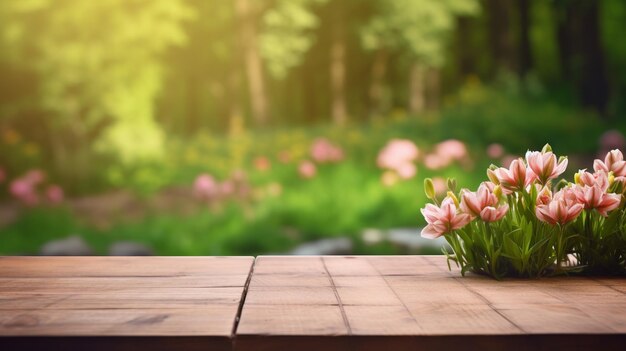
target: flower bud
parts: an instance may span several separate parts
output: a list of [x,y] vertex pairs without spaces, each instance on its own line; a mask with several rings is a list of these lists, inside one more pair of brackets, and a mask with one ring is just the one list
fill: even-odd
[[499,180],[496,175],[494,171],[495,170],[489,169],[487,171],[487,176],[491,182],[495,184],[495,185],[499,185],[500,184]]
[[433,182],[431,178],[427,178],[425,179],[424,180],[424,190],[427,198],[433,200],[435,199],[435,191]]
[[451,198],[453,201],[456,207],[459,208],[460,206],[458,198],[455,195],[452,191],[448,191],[447,194],[447,196]]
[[580,180],[581,174],[579,174],[583,171],[580,171],[576,173],[575,174],[574,176],[575,184],[582,185],[583,185],[581,179]]
[[610,171],[608,175],[608,178],[609,186],[613,185],[614,181],[615,181],[615,177],[612,171]]
[[496,185],[494,188],[493,193],[499,201],[502,197],[502,190],[500,185]]
[[491,164],[490,165],[488,168],[490,170],[495,170],[499,168],[497,165]]
[[567,156],[560,156],[558,160],[558,164],[559,164],[564,161],[567,160]]
[[541,151],[543,153],[552,152],[552,148],[551,147],[547,142],[543,147]]
[[449,191],[455,192],[456,190],[457,184],[456,179],[452,178],[448,178],[447,181],[447,187]]

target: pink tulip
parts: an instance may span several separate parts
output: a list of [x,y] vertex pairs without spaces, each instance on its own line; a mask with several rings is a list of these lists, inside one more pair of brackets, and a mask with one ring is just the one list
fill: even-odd
[[520,191],[526,188],[531,183],[534,181],[535,177],[532,171],[525,166],[523,159],[520,158],[512,161],[508,169],[502,167],[492,171],[500,183],[503,190],[507,192],[516,191]]
[[553,197],[544,203],[538,204],[535,209],[535,213],[538,219],[549,224],[554,225],[559,224],[564,225],[575,219],[581,212],[583,210],[584,206],[578,202],[576,197],[575,192],[572,188],[566,187],[555,193]]
[[315,164],[310,161],[306,160],[302,162],[301,162],[298,168],[299,174],[304,178],[311,178],[315,176],[317,171]]
[[620,205],[621,199],[621,194],[606,193],[598,184],[591,186],[586,185],[582,186],[578,186],[574,189],[574,193],[577,199],[577,201],[583,205],[585,209],[595,209],[603,216],[607,217],[609,212],[615,209]]
[[548,180],[556,178],[566,170],[568,164],[568,160],[564,159],[560,162],[557,163],[557,157],[551,152],[545,152],[545,153],[534,151],[535,152],[528,151],[526,154],[526,161],[530,169],[542,184],[546,184]]
[[476,192],[472,192],[465,190],[462,191],[462,200],[460,206],[463,212],[469,214],[473,217],[479,217],[486,222],[491,222],[499,220],[505,215],[508,210],[508,205],[506,204],[498,205],[498,199],[489,188],[488,184],[482,183]]
[[618,149],[614,149],[606,154],[604,162],[598,159],[595,160],[593,167],[595,171],[613,172],[615,177],[621,177],[626,176],[626,161],[624,161],[622,152]]
[[582,186],[587,186],[592,187],[596,185],[603,191],[601,192],[606,192],[610,184],[609,183],[608,175],[605,171],[601,170],[597,171],[593,174],[588,172],[585,170],[581,170],[575,175],[576,183]]
[[422,237],[430,239],[434,239],[450,232],[461,228],[468,224],[471,220],[470,215],[463,213],[457,213],[457,209],[453,201],[450,197],[446,197],[442,202],[441,207],[431,204],[427,204],[425,208],[420,210],[428,224],[421,232]]

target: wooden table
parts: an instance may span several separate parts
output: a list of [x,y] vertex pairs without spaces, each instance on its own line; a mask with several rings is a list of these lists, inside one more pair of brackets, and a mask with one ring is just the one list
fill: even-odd
[[479,276],[460,277],[458,271],[449,272],[444,258],[440,256],[419,256],[299,257],[261,256],[256,259],[241,257],[216,258],[212,257],[60,258],[0,257],[0,350],[46,349],[113,350],[334,350],[472,350],[583,349],[622,350],[626,348],[626,278],[553,278],[537,280],[509,280],[498,282]]
[[253,261],[253,257],[0,257],[0,350],[143,350],[231,350],[233,329],[239,310],[241,300]]

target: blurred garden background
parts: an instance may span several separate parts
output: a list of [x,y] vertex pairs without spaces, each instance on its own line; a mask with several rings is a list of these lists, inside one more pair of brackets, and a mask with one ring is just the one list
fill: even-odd
[[302,252],[371,254],[436,253],[440,250],[413,242],[424,223],[418,211],[424,205],[423,178],[433,177],[438,192],[444,192],[446,177],[455,177],[460,186],[476,188],[489,164],[506,165],[524,152],[550,142],[557,155],[570,155],[569,173],[591,166],[592,158],[612,148],[625,147],[626,115],[626,1],[618,0],[2,0],[0,8],[0,254],[112,254],[225,255]]

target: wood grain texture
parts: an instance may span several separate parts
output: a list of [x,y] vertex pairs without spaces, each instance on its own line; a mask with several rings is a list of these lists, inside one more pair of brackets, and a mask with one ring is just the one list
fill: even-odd
[[460,277],[458,270],[449,271],[444,256],[409,256],[301,257],[259,256],[256,261],[235,339],[235,349],[240,351],[261,350],[447,350],[461,347],[467,350],[587,349],[601,342],[603,350],[622,350],[626,342],[626,280],[618,278],[585,278],[571,277],[534,280],[511,279],[499,282],[475,275]]
[[253,261],[251,257],[0,257],[0,349],[23,350],[39,349],[64,350],[132,350],[139,349],[162,350],[231,350],[234,327]]

